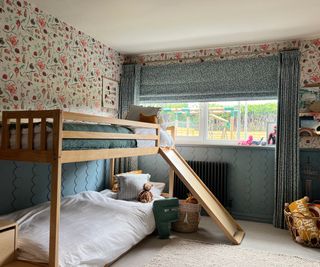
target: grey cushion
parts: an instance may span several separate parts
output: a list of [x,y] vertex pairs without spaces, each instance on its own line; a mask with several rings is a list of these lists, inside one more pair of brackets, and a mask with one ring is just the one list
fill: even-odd
[[159,113],[161,109],[160,107],[146,107],[134,105],[131,105],[129,108],[126,119],[130,120],[139,121],[140,119],[140,113],[141,113],[146,116],[150,116],[155,115],[159,118]]
[[119,185],[118,199],[125,200],[136,200],[139,194],[143,189],[143,185],[147,182],[148,182],[150,178],[150,174],[119,174],[117,175],[116,175]]

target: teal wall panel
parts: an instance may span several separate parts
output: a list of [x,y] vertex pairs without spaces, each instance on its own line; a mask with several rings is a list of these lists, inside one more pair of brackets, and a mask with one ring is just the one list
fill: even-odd
[[[51,170],[51,166],[47,164],[30,163],[14,161],[0,161],[1,178],[0,183],[0,214],[8,213],[17,210],[30,207],[37,204],[50,200]],[[61,193],[62,197],[75,194],[87,190],[99,191],[105,188],[109,180],[108,174],[109,166],[109,161],[101,160],[96,161],[62,164],[62,191]]]
[[[266,147],[255,147],[199,146],[186,146],[180,145],[176,148],[182,155],[187,160],[210,161],[225,162],[229,163],[229,179],[228,183],[229,193],[228,197],[231,205],[230,208],[231,213],[237,218],[271,223],[273,215],[274,183],[275,152],[274,148]],[[150,173],[153,181],[165,181],[168,185],[168,166],[159,154],[154,156],[147,156],[139,157],[139,167],[145,171]]]

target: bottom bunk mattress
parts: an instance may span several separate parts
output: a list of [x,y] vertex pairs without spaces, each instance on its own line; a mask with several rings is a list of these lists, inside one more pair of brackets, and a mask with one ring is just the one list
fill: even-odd
[[[59,266],[103,266],[114,261],[120,256],[155,230],[155,223],[152,208],[153,203],[143,203],[119,200],[114,199],[109,197],[108,194],[90,191],[88,191],[62,199],[61,204],[60,242],[59,247]],[[19,226],[18,239],[18,259],[34,262],[40,262],[44,263],[48,262],[49,246],[49,221],[50,203],[47,202],[31,208],[0,217],[0,219],[12,220],[17,222]]]

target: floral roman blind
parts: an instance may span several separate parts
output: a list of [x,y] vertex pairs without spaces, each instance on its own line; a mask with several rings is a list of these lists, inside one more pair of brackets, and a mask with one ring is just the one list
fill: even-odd
[[278,80],[279,56],[272,56],[252,58],[227,60],[187,64],[177,64],[154,66],[141,66],[139,93],[139,101],[148,102],[187,102],[237,99],[239,100],[260,98],[268,98],[277,96],[278,88]]

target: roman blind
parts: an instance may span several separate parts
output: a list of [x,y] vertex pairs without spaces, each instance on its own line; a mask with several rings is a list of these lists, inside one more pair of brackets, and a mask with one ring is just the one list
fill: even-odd
[[272,56],[253,58],[225,60],[218,61],[187,64],[177,64],[154,66],[142,66],[141,71],[139,91],[139,101],[148,102],[187,102],[237,99],[241,100],[245,99],[266,98],[277,96],[278,86],[279,55]]

